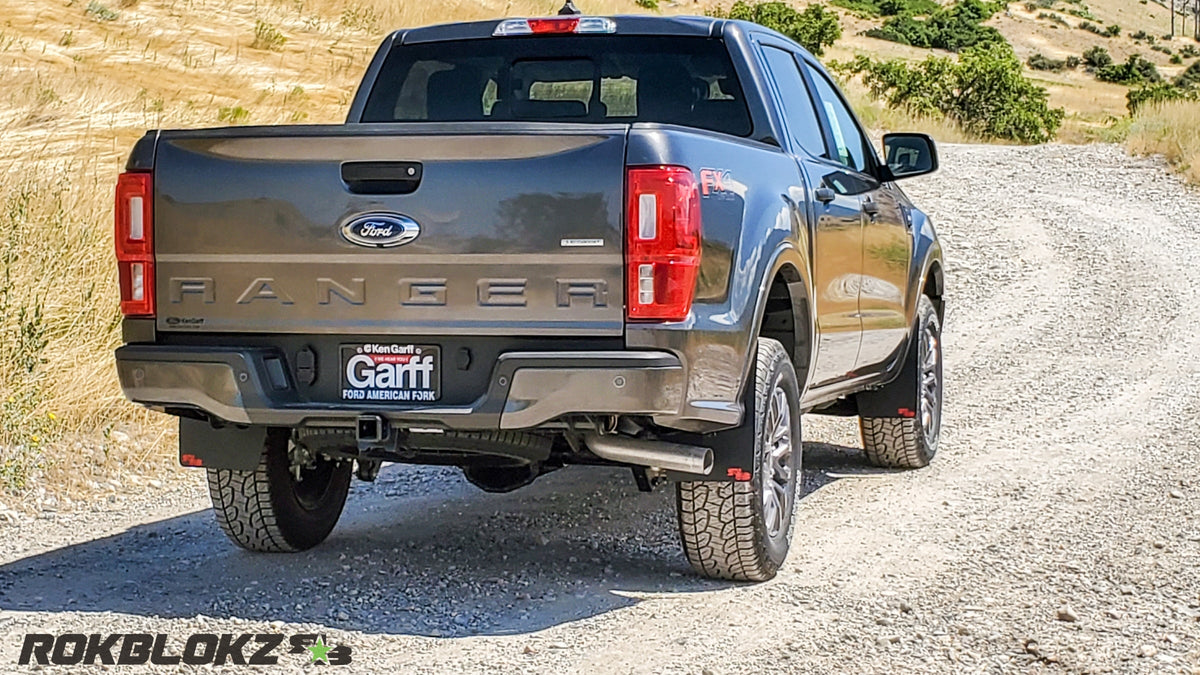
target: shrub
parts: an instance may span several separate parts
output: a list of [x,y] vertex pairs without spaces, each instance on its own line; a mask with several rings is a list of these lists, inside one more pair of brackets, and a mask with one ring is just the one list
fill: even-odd
[[1038,19],[1047,19],[1057,24],[1069,27],[1069,23],[1058,14],[1051,12],[1042,12],[1038,14]]
[[835,66],[839,71],[860,75],[874,97],[882,99],[890,106],[904,108],[915,114],[951,118],[969,132],[984,137],[1013,140],[1024,143],[1041,143],[1053,138],[1065,114],[1061,108],[1049,108],[1047,90],[1035,85],[1022,75],[1020,62],[1007,43],[991,43],[963,49],[957,62],[949,58],[931,57],[914,66],[899,60],[879,61],[861,55],[852,62]]
[[837,14],[818,4],[809,5],[802,13],[783,2],[767,2],[751,4],[742,0],[737,0],[728,12],[718,8],[709,12],[709,16],[754,22],[777,31],[794,40],[813,54],[819,56],[823,54],[824,48],[830,46],[840,38],[842,30]]
[[287,39],[280,31],[270,24],[260,20],[256,20],[255,27],[255,36],[251,44],[251,48],[275,51],[280,51],[287,40]]
[[85,14],[96,21],[108,22],[117,20],[119,17],[119,13],[109,8],[96,0],[91,0],[85,10]]
[[908,3],[903,0],[881,0],[878,5],[878,11],[880,15],[891,16],[898,15],[907,11],[908,7]]
[[1195,101],[1200,100],[1200,89],[1194,88],[1188,88],[1166,83],[1157,83],[1129,90],[1126,95],[1127,103],[1127,109],[1130,115],[1136,114],[1141,107],[1148,105],[1158,105],[1170,101],[1180,100]]
[[867,17],[882,16],[892,16],[904,14],[919,15],[927,15],[937,10],[939,6],[935,0],[830,0],[831,4],[844,8],[858,15]]
[[981,24],[997,10],[995,5],[975,0],[960,0],[954,4],[935,11],[926,20],[916,19],[909,15],[902,15],[889,19],[880,27],[863,33],[869,36],[924,48],[938,48],[957,52],[975,45],[1005,42],[1003,36],[994,28]]
[[1151,44],[1150,49],[1156,51],[1168,55],[1173,55],[1173,50],[1168,47],[1164,45],[1155,44]]
[[1097,69],[1096,74],[1097,78],[1103,81],[1132,86],[1145,83],[1154,83],[1161,82],[1162,78],[1154,64],[1138,54],[1132,54],[1124,63],[1110,65]]
[[643,8],[653,10],[659,10],[659,5],[658,0],[636,0],[635,4]]
[[1067,13],[1080,18],[1092,21],[1099,21],[1099,19],[1093,14],[1090,11],[1085,5],[1080,8],[1071,8],[1067,9]]
[[1035,53],[1027,59],[1027,63],[1031,69],[1046,71],[1063,71],[1067,66],[1067,61],[1050,58],[1040,53]]
[[1188,44],[1181,48],[1179,53],[1182,57],[1187,58],[1194,58],[1200,55],[1200,51],[1194,45]]
[[1079,28],[1104,37],[1114,38],[1119,36],[1121,31],[1119,25],[1114,24],[1104,27],[1088,21],[1084,21],[1079,26]]
[[1183,63],[1183,59],[1180,55],[1176,54],[1170,57],[1169,62],[1174,65],[1179,65]]
[[220,107],[218,111],[218,121],[225,122],[235,125],[244,123],[250,118],[250,112],[241,106],[229,106],[227,107]]
[[1186,88],[1200,89],[1200,60],[1193,63],[1178,76],[1174,81],[1175,86]]
[[373,33],[378,31],[380,26],[381,18],[378,12],[373,7],[355,6],[344,10],[340,18],[340,25],[351,30],[358,30]]
[[1112,64],[1113,60],[1111,56],[1105,48],[1097,45],[1089,48],[1083,52],[1082,57],[1085,64],[1089,67],[1095,69],[1103,68]]
[[1081,64],[1081,58],[1073,55],[1067,57],[1065,61],[1066,68],[1074,70]]

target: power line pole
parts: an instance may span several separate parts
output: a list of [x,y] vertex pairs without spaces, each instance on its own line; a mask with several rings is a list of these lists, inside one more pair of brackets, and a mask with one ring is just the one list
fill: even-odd
[[1170,10],[1171,26],[1170,35],[1173,40],[1175,33],[1175,26],[1176,22],[1175,11],[1175,0],[1171,0]]

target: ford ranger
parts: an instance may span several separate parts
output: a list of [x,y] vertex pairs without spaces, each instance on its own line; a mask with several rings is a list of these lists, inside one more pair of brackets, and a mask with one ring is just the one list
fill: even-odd
[[944,287],[941,249],[929,219],[895,183],[937,169],[935,144],[922,134],[888,134],[882,161],[832,78],[810,53],[783,36],[755,24],[711,18],[567,15],[422,27],[389,34],[370,64],[344,124],[150,131],[135,145],[116,189],[116,233],[124,343],[115,353],[120,382],[128,399],[178,417],[180,462],[206,470],[217,521],[236,545],[260,552],[301,551],[324,541],[341,514],[352,477],[372,481],[385,461],[456,466],[482,490],[505,493],[569,464],[629,467],[640,490],[674,482],[683,550],[698,574],[736,580],[769,580],[788,554],[801,467],[801,414],[859,416],[866,459],[879,467],[924,467],[937,451],[942,403],[941,329]]

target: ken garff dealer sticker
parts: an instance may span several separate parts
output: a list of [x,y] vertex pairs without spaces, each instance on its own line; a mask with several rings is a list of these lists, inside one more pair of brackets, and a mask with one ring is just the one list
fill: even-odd
[[409,243],[419,236],[421,228],[415,220],[405,215],[393,213],[371,213],[358,216],[344,223],[339,230],[343,238],[356,245],[371,248],[387,248],[399,246]]

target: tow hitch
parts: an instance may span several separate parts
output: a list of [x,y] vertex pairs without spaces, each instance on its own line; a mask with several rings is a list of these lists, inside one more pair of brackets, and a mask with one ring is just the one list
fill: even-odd
[[364,414],[357,417],[356,428],[356,440],[359,453],[364,454],[374,448],[385,449],[385,445],[390,439],[392,432],[388,420],[378,414]]

